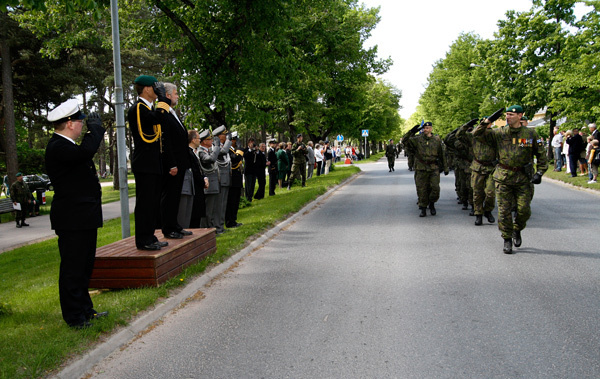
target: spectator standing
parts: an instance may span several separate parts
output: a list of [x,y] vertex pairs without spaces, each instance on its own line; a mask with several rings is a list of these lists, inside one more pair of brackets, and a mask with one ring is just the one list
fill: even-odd
[[292,172],[292,167],[294,158],[292,152],[292,143],[291,141],[286,143],[286,153],[288,158],[288,162],[287,179],[284,184],[286,187],[288,183]]
[[216,228],[216,234],[222,234],[225,230],[218,227],[218,216],[217,212],[218,208],[217,204],[220,190],[220,180],[219,169],[217,161],[220,150],[220,142],[217,138],[213,139],[209,129],[199,132],[200,146],[198,150],[198,155],[201,167],[204,174],[208,179],[208,186],[204,189],[205,195],[205,217],[201,218],[200,226],[204,228]]
[[555,167],[553,171],[560,172],[563,164],[562,155],[562,151],[563,137],[557,126],[554,129],[554,136],[552,140],[551,144],[553,148],[555,160]]
[[316,172],[317,176],[321,175],[323,160],[322,150],[322,146],[321,144],[317,144],[314,149],[316,168]]
[[18,172],[16,175],[16,180],[10,187],[10,196],[13,206],[19,207],[19,209],[16,209],[16,227],[19,228],[23,226],[30,226],[25,221],[27,216],[30,203],[31,203],[32,195],[28,187],[27,183],[24,182],[22,173]]
[[592,148],[590,152],[590,156],[588,161],[590,165],[590,171],[592,174],[592,179],[587,184],[593,184],[597,183],[598,169],[600,162],[600,156],[599,145],[600,145],[598,140],[592,139]]
[[213,131],[213,137],[217,143],[213,142],[213,149],[218,149],[219,151],[217,162],[219,170],[219,178],[220,188],[216,211],[217,230],[225,231],[225,217],[228,195],[231,182],[231,162],[229,152],[232,141],[232,136],[223,124]]
[[286,177],[288,170],[289,163],[288,161],[288,157],[286,152],[286,148],[287,144],[283,142],[281,142],[278,147],[278,151],[276,152],[277,162],[278,174],[278,178],[279,188],[282,189],[283,187],[283,183]]
[[46,169],[55,191],[50,214],[51,227],[57,235],[60,257],[59,280],[59,296],[63,319],[71,328],[82,329],[92,326],[90,320],[105,316],[109,312],[97,312],[93,307],[93,303],[88,291],[89,283],[94,266],[97,240],[97,229],[103,225],[101,198],[101,189],[95,166],[92,159],[99,147],[105,133],[100,116],[95,113],[90,114],[87,123],[87,130],[79,146],[74,142],[82,133],[84,115],[79,109],[78,101],[72,99],[63,103],[48,114],[48,120],[54,124],[54,132],[46,148],[45,157]]
[[193,203],[189,223],[189,227],[194,228],[200,228],[201,219],[206,216],[206,203],[204,191],[208,186],[208,179],[203,173],[197,153],[200,147],[200,138],[199,133],[195,130],[190,130],[188,133],[188,140],[190,141],[188,150],[188,154],[190,162],[190,168],[192,172],[194,189]]
[[249,138],[246,149],[245,148],[243,152],[244,162],[244,170],[245,192],[246,199],[251,202],[254,194],[256,181],[256,171],[255,167],[256,163],[256,154],[257,150],[254,138]]
[[307,179],[308,179],[312,178],[315,166],[315,153],[313,147],[313,142],[309,141],[307,145],[307,155],[306,153],[307,161]]
[[276,150],[277,144],[276,140],[273,139],[269,141],[269,148],[267,154],[267,162],[269,177],[269,196],[274,196],[277,184],[278,178],[278,172]]
[[[204,209],[204,201],[203,190],[206,184],[205,178],[202,174],[197,157],[193,151],[199,147],[199,138],[198,133],[194,130],[188,130],[188,143],[187,154],[189,168],[185,170],[177,216],[177,223],[183,228],[189,228],[191,223],[192,215],[196,206],[201,205]],[[196,194],[202,194],[202,197],[197,197]]]
[[266,177],[266,161],[267,163],[266,154],[266,147],[265,143],[259,143],[259,149],[256,154],[256,167],[255,165],[258,188],[255,194],[253,198],[258,200],[263,199],[265,195]]
[[563,141],[564,141],[563,146],[563,150],[564,162],[566,170],[566,173],[569,174],[571,173],[571,166],[569,152],[569,146],[566,142],[566,139],[570,138],[573,134],[572,130],[567,130],[565,133]]
[[577,128],[573,128],[573,136],[567,138],[566,142],[569,146],[569,160],[571,175],[571,177],[577,177],[577,164],[580,163],[580,157],[581,153],[585,150],[584,142]]
[[327,175],[329,172],[331,164],[332,164],[333,156],[332,147],[331,149],[329,141],[325,141],[324,149],[323,150],[323,154],[324,162],[325,162],[322,174]]
[[592,123],[588,125],[592,138],[600,142],[600,132],[598,131],[595,123]]

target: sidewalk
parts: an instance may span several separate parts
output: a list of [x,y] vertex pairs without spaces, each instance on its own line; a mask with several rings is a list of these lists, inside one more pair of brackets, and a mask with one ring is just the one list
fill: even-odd
[[[16,229],[16,225],[15,221],[0,223],[0,253],[7,251],[26,245],[46,240],[55,237],[55,232],[51,229],[49,215],[43,215],[31,218],[27,218],[26,222],[31,226]],[[111,219],[118,218],[122,215],[119,201],[102,205],[103,217],[105,221]],[[129,212],[133,213],[135,202],[135,196],[129,199]]]

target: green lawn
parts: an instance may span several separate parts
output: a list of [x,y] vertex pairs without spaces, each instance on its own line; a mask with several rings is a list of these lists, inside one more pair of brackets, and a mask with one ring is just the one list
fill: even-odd
[[[126,324],[140,312],[155,304],[158,299],[168,296],[171,289],[185,284],[188,280],[201,273],[210,265],[218,264],[243,248],[252,237],[267,230],[325,192],[330,188],[359,171],[355,166],[337,168],[328,175],[313,178],[307,181],[307,187],[295,186],[290,191],[278,189],[275,196],[252,202],[250,206],[240,209],[238,220],[245,225],[217,237],[217,251],[214,255],[187,269],[183,273],[157,288],[106,291],[92,294],[96,310],[111,312],[108,318],[95,321],[95,325],[88,330],[80,331],[69,329],[61,318],[57,287],[59,258],[56,238],[0,254],[0,265],[2,272],[0,283],[0,378],[35,378],[44,376],[56,369],[66,360],[83,352],[118,326]],[[99,232],[99,247],[121,239],[120,218],[106,222]],[[130,220],[134,231],[133,216]]]
[[587,188],[596,190],[600,190],[600,184],[597,183],[593,184],[588,184],[589,179],[588,175],[582,176],[578,173],[578,177],[571,177],[571,173],[567,174],[565,170],[558,172],[553,171],[553,164],[549,164],[550,167],[544,176],[557,180],[579,187]]

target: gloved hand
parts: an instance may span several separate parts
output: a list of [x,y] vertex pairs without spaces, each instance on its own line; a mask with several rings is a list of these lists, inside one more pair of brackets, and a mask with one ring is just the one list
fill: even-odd
[[97,112],[93,112],[91,113],[90,113],[87,119],[87,122],[88,128],[91,127],[101,127],[102,125],[102,120],[100,116]]
[[444,174],[446,177],[449,173],[449,172],[447,169],[445,172],[444,170]]
[[219,140],[218,136],[213,136],[213,146],[218,147],[220,146],[220,138]]
[[532,180],[531,178],[531,183],[536,184],[540,184],[542,179],[542,173],[540,172],[536,172],[533,176]]
[[154,91],[158,98],[158,101],[168,103],[166,104],[171,105],[171,100],[166,97],[166,90],[164,84],[160,82],[155,82],[152,87]]
[[228,133],[226,136],[226,139],[229,141],[233,140],[232,139],[232,133]]
[[414,134],[417,133],[420,127],[420,124],[418,124],[414,126],[410,131],[410,133]]

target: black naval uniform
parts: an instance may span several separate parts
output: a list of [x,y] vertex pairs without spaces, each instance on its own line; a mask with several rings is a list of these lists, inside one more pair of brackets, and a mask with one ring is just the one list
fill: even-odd
[[236,152],[232,146],[229,153],[231,161],[231,185],[229,191],[227,202],[225,220],[225,226],[228,228],[236,227],[242,225],[237,222],[237,218],[241,194],[243,186],[243,153],[240,151]]

